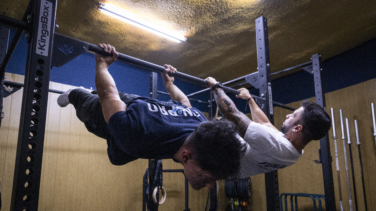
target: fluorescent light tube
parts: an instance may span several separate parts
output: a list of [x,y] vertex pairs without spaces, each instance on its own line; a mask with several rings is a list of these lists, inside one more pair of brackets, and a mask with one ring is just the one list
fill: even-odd
[[99,3],[98,6],[98,10],[106,14],[136,26],[164,37],[174,41],[179,42],[186,41],[186,38],[183,36],[161,28],[145,21],[118,7],[111,4],[103,3]]

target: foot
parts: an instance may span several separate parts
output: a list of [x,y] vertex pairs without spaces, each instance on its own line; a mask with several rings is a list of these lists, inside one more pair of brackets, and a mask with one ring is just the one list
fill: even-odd
[[62,94],[58,97],[57,102],[60,107],[65,107],[69,104],[70,104],[69,100],[69,96],[68,98],[70,92],[71,92],[72,89],[69,90]]

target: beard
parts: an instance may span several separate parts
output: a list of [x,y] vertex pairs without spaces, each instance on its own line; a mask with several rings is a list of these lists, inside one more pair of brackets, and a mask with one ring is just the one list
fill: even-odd
[[281,131],[284,135],[285,134],[289,131],[290,128],[289,128],[285,125],[283,124],[281,127]]

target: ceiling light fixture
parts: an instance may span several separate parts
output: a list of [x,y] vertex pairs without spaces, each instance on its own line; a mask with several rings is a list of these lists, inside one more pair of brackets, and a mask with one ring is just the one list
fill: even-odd
[[179,42],[186,41],[186,38],[183,36],[161,28],[145,21],[133,15],[129,12],[121,9],[118,7],[111,4],[105,3],[99,3],[98,6],[98,10],[113,17],[117,18],[121,20],[136,26],[164,37],[174,41]]

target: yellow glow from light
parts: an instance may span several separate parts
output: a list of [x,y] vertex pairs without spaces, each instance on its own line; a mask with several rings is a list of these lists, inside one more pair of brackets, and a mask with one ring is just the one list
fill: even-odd
[[160,27],[150,23],[144,20],[139,18],[133,14],[118,7],[114,5],[106,3],[100,3],[98,9],[102,12],[106,14],[126,22],[138,27],[142,28],[150,32],[157,34],[173,41],[178,42],[186,41],[186,38],[183,36],[166,29],[164,29]]

